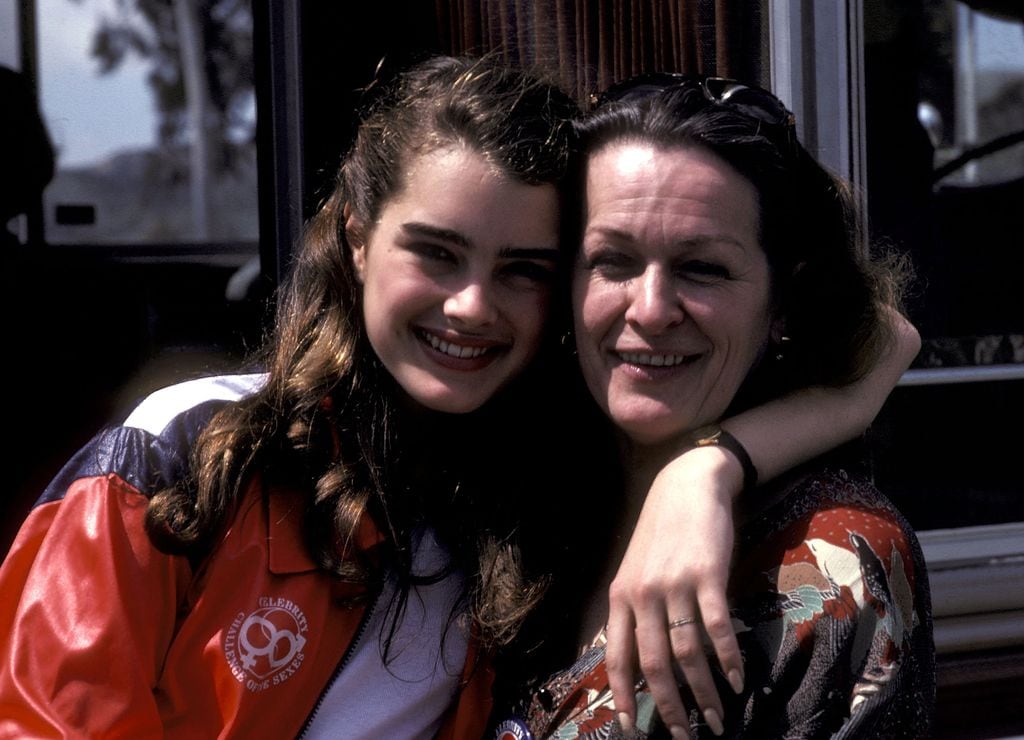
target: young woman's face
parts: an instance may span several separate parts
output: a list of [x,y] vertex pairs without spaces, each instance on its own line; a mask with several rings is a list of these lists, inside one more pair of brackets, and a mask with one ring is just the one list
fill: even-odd
[[762,352],[768,340],[772,309],[768,263],[759,242],[759,207],[755,188],[719,157],[702,148],[658,148],[642,143],[613,143],[589,157],[586,181],[586,220],[582,246],[574,274],[573,297],[579,360],[590,391],[609,416],[634,442],[653,445],[720,418]]
[[475,151],[459,146],[428,152],[413,159],[404,173],[402,189],[387,202],[375,224],[349,223],[356,273],[363,286],[363,312],[368,337],[380,360],[411,398],[428,409],[451,413],[475,411],[528,365],[541,344],[559,255],[558,197],[554,185],[527,185],[507,179]]

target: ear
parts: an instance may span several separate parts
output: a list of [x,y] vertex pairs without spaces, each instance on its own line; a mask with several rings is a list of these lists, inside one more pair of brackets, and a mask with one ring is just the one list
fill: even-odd
[[362,222],[352,214],[350,205],[347,201],[343,207],[343,214],[346,240],[351,250],[356,279],[363,284],[366,266],[366,248],[364,236],[365,232]]
[[770,342],[775,345],[780,345],[786,337],[786,322],[784,317],[777,313],[770,323]]
[[[770,339],[773,344],[779,345],[788,340],[786,328],[786,317],[782,309],[781,300],[777,294],[773,299],[772,318],[770,326]],[[790,278],[788,282],[790,285],[798,279],[799,273],[803,270],[806,265],[806,261],[801,261],[794,266],[790,274]]]

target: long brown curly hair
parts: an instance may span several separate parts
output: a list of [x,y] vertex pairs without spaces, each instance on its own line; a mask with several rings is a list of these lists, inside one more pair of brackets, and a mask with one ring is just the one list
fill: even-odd
[[[200,435],[193,452],[189,479],[152,497],[146,520],[148,534],[160,549],[202,559],[214,549],[252,476],[308,493],[304,529],[307,547],[322,569],[347,582],[377,586],[387,571],[397,573],[406,593],[411,579],[411,531],[425,523],[436,528],[466,577],[467,598],[477,634],[488,647],[506,644],[544,588],[544,577],[525,572],[517,544],[516,491],[494,482],[497,454],[530,454],[519,431],[524,408],[536,408],[550,380],[536,367],[479,412],[457,417],[432,414],[430,433],[417,433],[423,422],[409,423],[409,411],[399,403],[400,389],[376,357],[367,339],[361,308],[361,294],[345,232],[346,212],[371,225],[403,184],[401,175],[412,157],[452,143],[472,148],[507,176],[523,183],[564,185],[575,168],[574,102],[551,83],[491,61],[438,57],[419,64],[398,77],[369,109],[337,176],[335,188],[308,225],[288,279],[280,292],[274,332],[261,358],[269,377],[258,392],[221,410]],[[361,557],[353,545],[357,527],[369,514],[385,538],[384,559]],[[435,445],[436,461],[429,471],[402,464],[411,445]]]

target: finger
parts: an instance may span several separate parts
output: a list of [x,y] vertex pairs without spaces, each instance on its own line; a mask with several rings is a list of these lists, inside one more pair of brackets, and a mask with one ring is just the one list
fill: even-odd
[[636,612],[636,638],[640,667],[663,722],[669,729],[674,738],[689,738],[689,720],[687,711],[681,697],[675,674],[675,664],[666,624],[664,602],[655,606],[646,605]]
[[628,732],[633,727],[636,712],[634,688],[635,684],[634,659],[635,652],[634,623],[632,612],[624,603],[622,599],[616,597],[613,592],[609,600],[609,616],[606,634],[607,638],[605,660],[609,683],[618,719],[624,730]]
[[[686,624],[677,624],[669,627],[669,637],[672,653],[689,687],[698,708],[712,732],[716,735],[721,735],[723,731],[722,719],[724,715],[720,699],[712,677],[702,643],[700,624],[696,617],[689,616],[695,612],[696,606],[690,606]],[[686,611],[674,611],[673,614],[686,614]]]
[[720,587],[708,587],[697,592],[704,629],[709,638],[720,666],[734,692],[738,694],[742,692],[744,680],[744,674],[742,657],[732,624],[724,589]]

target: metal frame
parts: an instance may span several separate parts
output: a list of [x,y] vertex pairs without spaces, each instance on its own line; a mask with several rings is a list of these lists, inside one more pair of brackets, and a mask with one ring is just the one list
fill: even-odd
[[1024,364],[1000,364],[996,365],[916,369],[907,371],[899,381],[898,386],[946,385],[981,382],[1024,380]]
[[298,0],[253,0],[254,47],[259,51],[255,59],[256,84],[260,254],[262,275],[273,285],[279,285],[287,270],[293,247],[302,233],[304,192],[302,108],[301,13]]
[[[39,82],[38,75],[38,35],[36,21],[36,0],[19,0],[18,9],[18,41],[20,49],[20,70],[30,84],[38,99]],[[45,243],[45,228],[42,193],[25,213],[25,241],[28,246],[37,247]]]
[[863,83],[862,3],[858,0],[771,0],[769,16],[769,40],[772,89],[796,114],[798,135],[807,148],[824,164],[859,188],[864,187]]
[[[858,198],[862,201],[866,190],[866,168],[863,73],[863,6],[861,0],[770,0],[769,36],[771,87],[796,115],[798,135],[802,142],[825,166],[852,183]],[[861,201],[862,233],[867,234],[867,209]]]

